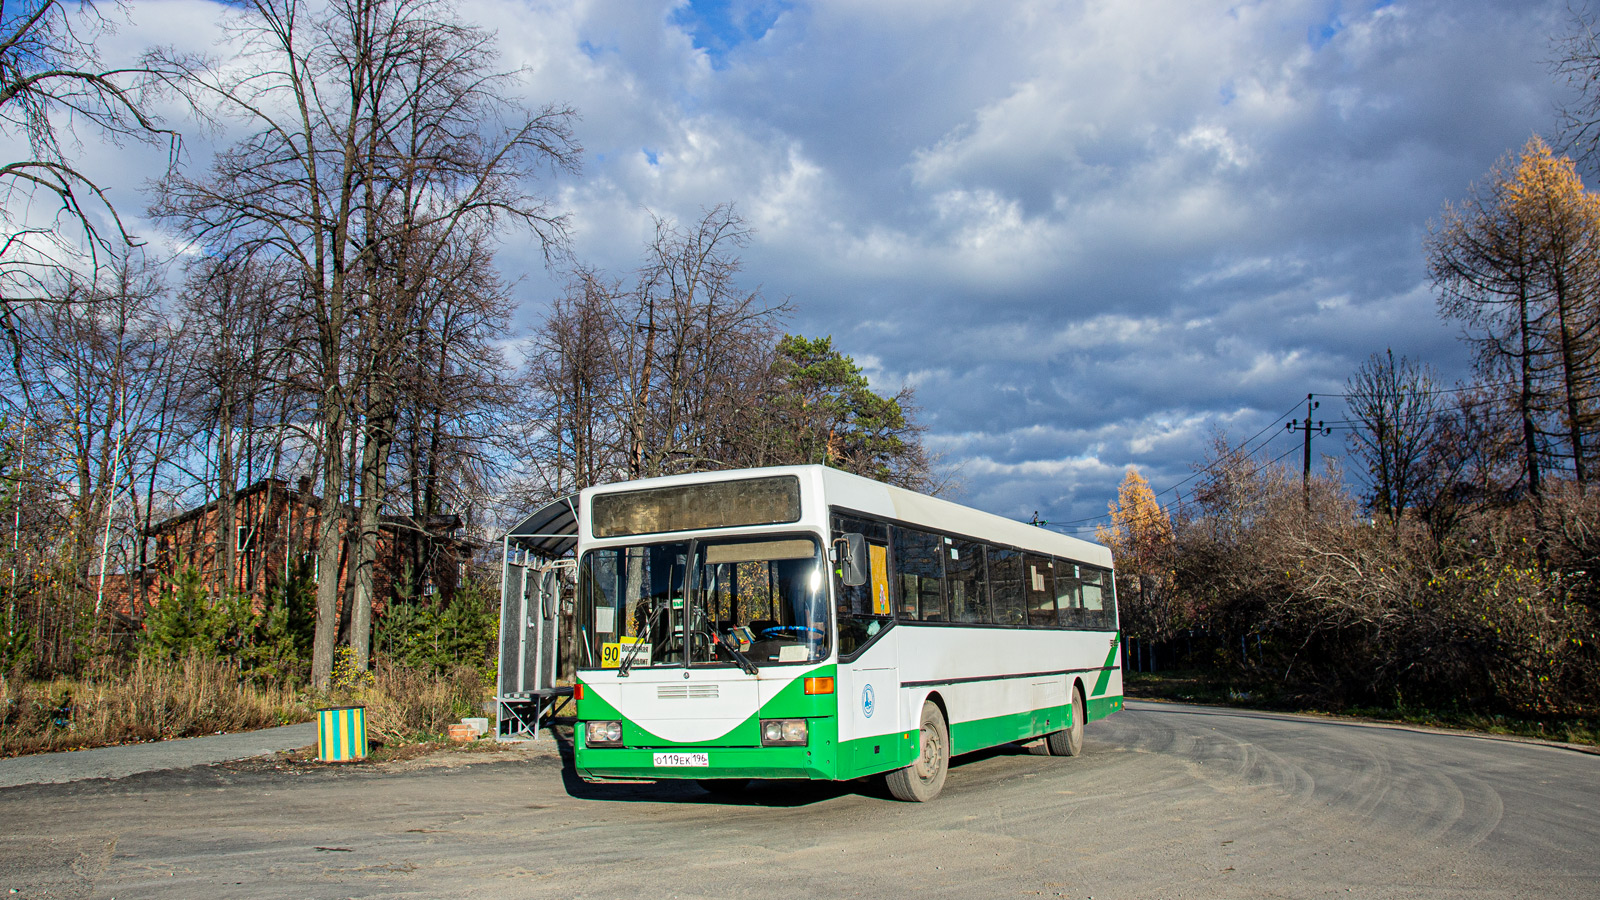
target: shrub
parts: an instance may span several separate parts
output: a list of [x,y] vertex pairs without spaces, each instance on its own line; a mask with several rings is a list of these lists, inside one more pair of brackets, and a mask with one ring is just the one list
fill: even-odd
[[[374,644],[378,653],[406,666],[430,667],[439,672],[446,672],[458,666],[487,667],[493,658],[493,650],[498,631],[498,596],[483,582],[469,582],[441,604],[431,598],[414,598],[403,588],[378,620]],[[400,583],[409,585],[409,577]]]
[[478,670],[468,666],[457,666],[441,677],[432,667],[409,667],[380,658],[370,674],[370,684],[351,692],[349,700],[367,706],[366,719],[369,734],[387,742],[434,739],[443,736],[450,724],[464,717],[477,715],[487,692]]
[[173,580],[170,591],[164,593],[146,616],[141,651],[143,655],[174,659],[193,653],[208,655],[226,654],[236,656],[253,644],[257,618],[250,597],[234,592],[227,592],[221,597],[211,598],[199,570],[191,566],[179,573]]

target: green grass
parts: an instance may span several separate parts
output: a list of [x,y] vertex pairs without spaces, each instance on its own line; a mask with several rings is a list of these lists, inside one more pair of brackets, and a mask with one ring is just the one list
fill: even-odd
[[1523,737],[1600,747],[1600,720],[1568,716],[1527,717],[1466,710],[1446,710],[1412,707],[1345,706],[1335,707],[1302,696],[1286,694],[1274,683],[1249,678],[1242,674],[1200,670],[1175,670],[1150,673],[1124,673],[1124,694],[1133,699],[1162,700],[1352,718]]

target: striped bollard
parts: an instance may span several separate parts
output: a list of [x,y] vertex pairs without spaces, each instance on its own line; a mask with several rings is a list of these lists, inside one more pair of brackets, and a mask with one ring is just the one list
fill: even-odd
[[365,708],[360,706],[318,710],[318,758],[324,762],[340,762],[364,759],[369,751],[365,720]]

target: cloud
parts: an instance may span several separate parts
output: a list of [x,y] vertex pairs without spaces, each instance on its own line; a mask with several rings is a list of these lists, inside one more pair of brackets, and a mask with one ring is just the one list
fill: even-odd
[[[573,104],[585,171],[535,182],[571,212],[576,255],[620,275],[637,262],[653,212],[687,222],[711,205],[731,200],[757,229],[744,260],[746,281],[794,304],[793,330],[833,336],[881,388],[915,384],[932,446],[960,468],[968,501],[1000,512],[1066,521],[1101,515],[1127,465],[1138,465],[1158,489],[1187,477],[1217,428],[1248,437],[1315,391],[1331,414],[1344,380],[1369,353],[1387,348],[1435,364],[1449,381],[1467,373],[1467,354],[1435,314],[1420,249],[1430,217],[1532,133],[1550,133],[1559,92],[1543,61],[1567,14],[1564,0],[1401,0],[1397,2],[1045,0],[983,5],[941,0],[770,2],[766,1],[466,0],[462,12],[496,31],[525,102]],[[511,238],[501,247],[501,266],[520,281],[523,325],[531,325],[562,282],[527,240]],[[219,7],[194,0],[139,2],[129,42],[175,40]]]

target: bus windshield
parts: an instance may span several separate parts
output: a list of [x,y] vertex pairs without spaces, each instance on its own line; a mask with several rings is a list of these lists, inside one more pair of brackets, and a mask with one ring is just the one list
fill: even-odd
[[706,665],[808,663],[824,659],[830,650],[826,566],[818,540],[808,536],[672,542],[591,550],[583,555],[579,575],[580,666],[618,668]]

